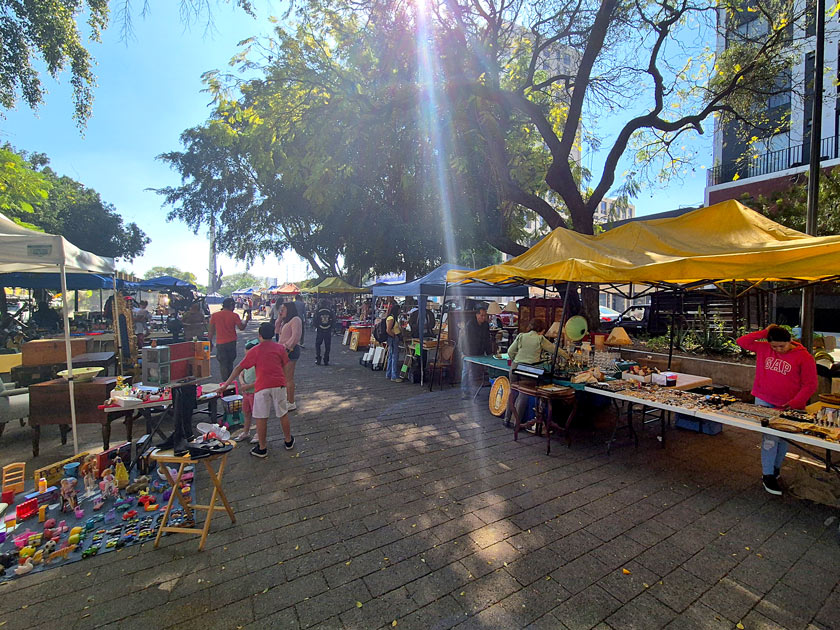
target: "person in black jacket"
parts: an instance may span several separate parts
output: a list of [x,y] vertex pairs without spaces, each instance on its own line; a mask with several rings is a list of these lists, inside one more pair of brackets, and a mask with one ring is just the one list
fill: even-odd
[[321,365],[321,345],[323,341],[324,347],[323,363],[325,366],[329,365],[329,358],[331,346],[331,339],[333,332],[333,328],[335,321],[335,315],[326,300],[322,300],[319,304],[319,308],[313,319],[313,326],[316,330],[316,365]]
[[[477,310],[475,317],[468,320],[461,334],[460,344],[463,357],[492,354],[492,342],[486,307],[482,307]],[[462,397],[467,398],[470,394],[470,388],[477,366],[462,360],[461,389]]]

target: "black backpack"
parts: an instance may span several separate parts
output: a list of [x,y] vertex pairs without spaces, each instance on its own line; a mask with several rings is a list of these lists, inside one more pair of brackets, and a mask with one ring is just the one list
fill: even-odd
[[373,330],[373,335],[375,340],[380,343],[386,343],[388,339],[387,328],[387,318],[382,318],[380,322],[376,324]]

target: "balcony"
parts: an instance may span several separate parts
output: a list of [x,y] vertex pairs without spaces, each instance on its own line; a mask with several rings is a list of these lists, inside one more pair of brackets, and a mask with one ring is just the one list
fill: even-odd
[[[754,153],[748,158],[738,161],[731,161],[715,166],[707,171],[707,187],[757,177],[807,165],[809,161],[810,146],[801,144],[779,150],[762,153]],[[821,161],[840,158],[840,138],[833,136],[821,140]]]

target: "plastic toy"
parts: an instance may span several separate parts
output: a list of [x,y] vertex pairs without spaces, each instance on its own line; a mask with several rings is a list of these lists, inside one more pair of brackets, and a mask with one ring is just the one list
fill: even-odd
[[79,534],[81,534],[84,528],[81,526],[74,526],[70,531],[70,535]]
[[41,495],[42,494],[46,492],[48,486],[46,478],[42,477],[38,479],[38,491]]
[[97,457],[93,455],[88,455],[85,459],[80,469],[83,479],[85,488],[85,492],[87,496],[94,494],[97,488],[98,468]]
[[[2,467],[2,492],[11,491],[16,493],[24,491],[25,463],[17,462]],[[9,503],[8,501],[3,501]]]
[[147,512],[152,512],[157,510],[159,506],[155,503],[151,503],[153,504],[148,504],[143,508]]
[[127,487],[129,483],[129,476],[126,468],[122,461],[122,457],[116,456],[114,459],[114,473],[118,489],[123,489]]
[[19,521],[23,521],[38,512],[38,504],[37,499],[32,499],[23,502],[16,507],[16,516]]
[[110,497],[117,498],[119,495],[119,489],[115,478],[111,468],[106,468],[102,473],[102,480],[99,484],[103,499]]
[[106,513],[105,518],[105,522],[111,522],[115,520],[116,518],[116,511],[115,509],[111,509]]
[[27,559],[24,563],[15,568],[14,573],[19,576],[24,575],[30,572],[35,568],[31,561]]
[[7,532],[16,528],[17,523],[16,516],[10,515],[5,518],[4,523],[6,533]]
[[47,505],[41,505],[38,509],[39,519],[39,523],[43,523],[46,519],[46,515]]
[[20,550],[28,544],[29,536],[33,533],[29,530],[19,535],[14,537],[14,543],[17,549]]
[[149,482],[149,477],[145,475],[139,477],[132,483],[126,486],[126,494],[136,494],[148,488]]
[[59,534],[67,532],[70,529],[67,525],[65,520],[61,520],[63,521],[60,521],[57,527]]
[[77,545],[82,537],[78,534],[73,534],[68,537],[68,543],[72,545]]
[[62,512],[66,512],[70,510],[74,510],[78,505],[77,491],[76,490],[77,479],[69,477],[66,477],[61,480],[61,490],[60,494],[61,504],[60,508]]
[[20,549],[19,558],[27,558],[31,556],[35,553],[35,549],[30,546],[25,546]]
[[125,512],[122,517],[123,520],[126,521],[133,518],[137,517],[138,513],[137,511],[132,509]]
[[75,518],[80,519],[84,517],[84,509],[80,506],[76,506],[74,512]]
[[4,490],[0,496],[0,503],[4,503],[8,505],[12,504],[14,500],[15,492],[12,490]]
[[0,544],[4,543],[6,540],[6,532],[4,531],[0,531]]
[[94,501],[93,508],[94,511],[99,511],[104,505],[104,500],[100,497]]

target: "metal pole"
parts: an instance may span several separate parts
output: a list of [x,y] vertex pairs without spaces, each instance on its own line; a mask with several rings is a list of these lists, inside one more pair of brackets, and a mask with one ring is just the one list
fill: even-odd
[[[816,0],[816,15],[813,102],[810,145],[810,157],[806,223],[806,233],[812,236],[816,236],[819,195],[823,85],[823,72],[825,52],[825,0]],[[803,288],[802,295],[801,316],[802,342],[809,352],[812,350],[814,326],[814,287]]]
[[60,266],[60,276],[62,296],[62,304],[65,348],[68,376],[69,395],[70,399],[71,425],[73,437],[74,454],[79,454],[76,423],[76,412],[74,394],[74,383],[72,359],[72,353],[70,339],[69,314],[69,309],[65,266],[63,262]]
[[564,327],[568,317],[568,302],[571,284],[569,281],[566,284],[562,306],[561,326],[556,339],[551,368],[551,375],[553,376],[556,365],[556,359],[558,354],[560,342],[564,332]]
[[433,366],[432,374],[430,380],[430,393],[433,389],[434,381],[434,375],[436,370],[437,362],[440,351],[440,345],[443,326],[443,320],[446,313],[446,299],[448,288],[448,281],[445,281],[443,297],[442,296],[440,321],[438,327],[439,329],[437,339],[437,346]]

